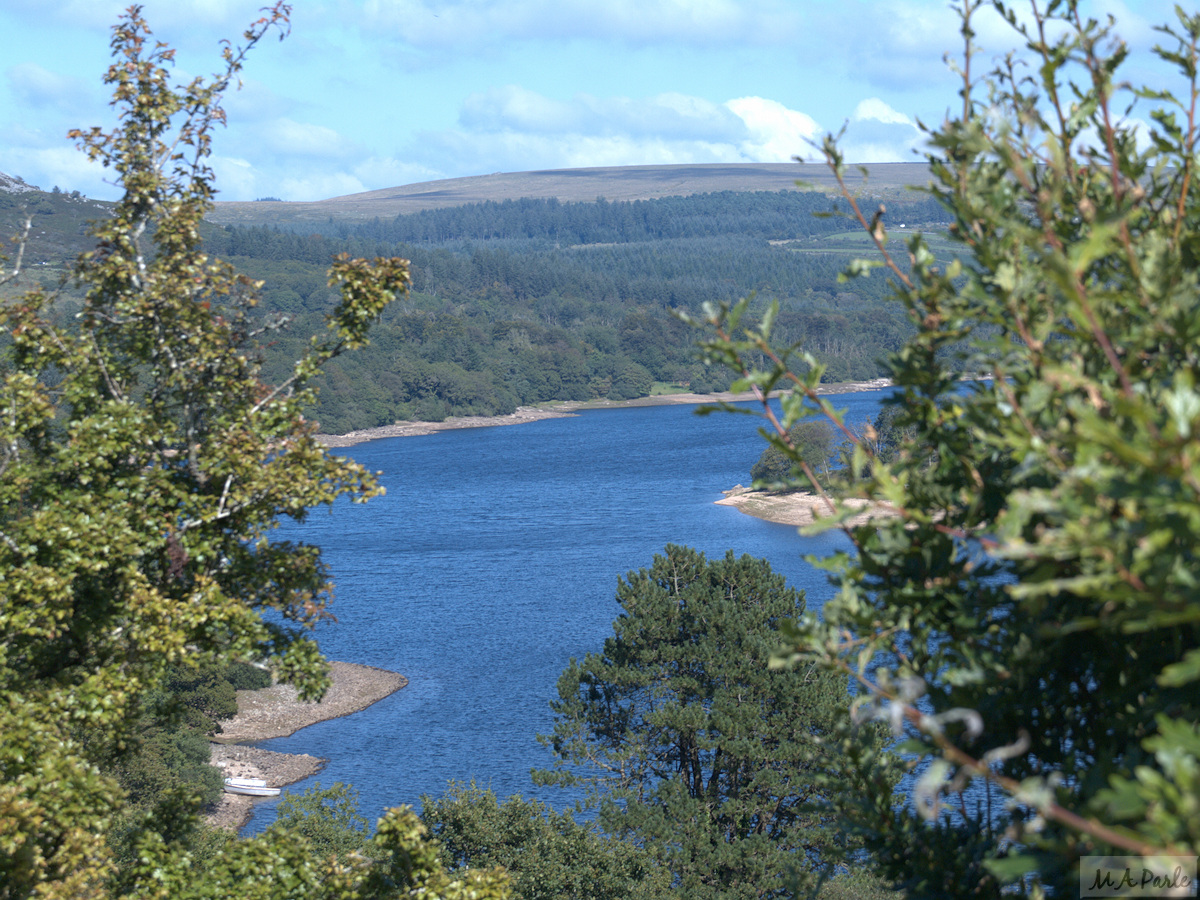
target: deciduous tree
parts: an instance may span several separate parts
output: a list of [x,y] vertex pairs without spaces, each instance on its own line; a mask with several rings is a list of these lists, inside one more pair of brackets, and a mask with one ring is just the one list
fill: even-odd
[[632,842],[601,834],[595,823],[578,823],[569,812],[556,812],[543,804],[514,796],[501,803],[491,791],[472,786],[452,785],[445,795],[437,798],[423,797],[422,820],[444,847],[448,860],[459,866],[481,868],[502,866],[513,880],[513,900],[661,900],[674,895],[670,889],[670,873],[658,865],[648,851]]
[[[962,262],[941,267],[920,235],[909,237],[898,254],[889,238],[885,208],[865,209],[848,186],[846,196],[880,253],[850,274],[884,265],[917,332],[887,363],[902,408],[897,424],[915,435],[891,465],[873,464],[865,441],[855,450],[855,466],[871,471],[862,495],[891,503],[898,517],[847,530],[857,552],[827,560],[839,592],[817,620],[791,631],[798,679],[816,662],[857,679],[856,715],[889,721],[920,768],[907,808],[893,809],[890,790],[863,764],[861,796],[843,809],[889,879],[921,897],[1076,896],[1083,856],[1107,853],[1195,857],[1200,843],[1200,598],[1196,577],[1200,529],[1200,205],[1197,201],[1200,18],[1179,8],[1156,54],[1183,75],[1174,91],[1129,88],[1120,75],[1129,50],[1113,22],[1097,22],[1070,0],[1019,15],[996,4],[1025,47],[979,79],[972,23],[977,3],[963,3],[962,109],[930,133],[931,192],[947,209]],[[747,327],[737,307],[711,310],[708,354],[733,366],[762,397],[789,387],[781,418],[762,407],[780,437],[814,405],[833,413],[815,390],[821,366],[798,375],[785,351],[772,347],[771,318]],[[824,144],[829,162],[845,186],[849,175],[833,137]],[[966,387],[958,381],[963,370],[980,375]]]
[[[816,474],[826,476],[830,473],[835,453],[834,431],[825,419],[811,419],[794,424],[788,429],[786,443],[776,435],[771,445],[766,448],[750,470],[751,479],[766,486],[794,484],[793,477],[800,471],[793,455],[798,455]],[[767,438],[773,437],[768,431]]]
[[372,320],[409,283],[406,261],[336,259],[329,275],[342,297],[288,378],[272,386],[259,379],[258,336],[278,324],[253,317],[256,286],[206,254],[198,232],[214,192],[208,161],[213,128],[223,120],[220,96],[237,76],[247,51],[273,29],[286,29],[288,7],[279,2],[247,31],[242,47],[226,44],[220,73],[177,88],[170,83],[171,49],[154,41],[136,6],[114,27],[108,75],[120,123],[109,133],[97,128],[75,135],[90,157],[106,165],[125,190],[111,217],[95,225],[96,248],[81,258],[75,274],[88,290],[80,313],[64,326],[52,293],[36,289],[0,306],[0,320],[10,335],[0,354],[0,837],[0,898],[86,898],[121,892],[142,897],[312,897],[399,896],[422,890],[433,896],[498,896],[504,879],[487,872],[448,876],[415,816],[398,810],[380,821],[371,853],[380,862],[363,868],[322,862],[303,839],[287,834],[234,843],[205,877],[197,877],[185,846],[195,802],[157,806],[137,827],[136,858],[116,879],[106,834],[125,805],[115,779],[97,768],[129,747],[144,700],[172,666],[225,663],[236,658],[265,659],[306,698],[319,697],[328,682],[322,659],[304,630],[323,617],[328,588],[317,549],[269,539],[280,517],[302,520],[309,508],[348,495],[361,500],[379,492],[371,473],[322,449],[300,411],[312,400],[307,384],[327,360],[363,344]]

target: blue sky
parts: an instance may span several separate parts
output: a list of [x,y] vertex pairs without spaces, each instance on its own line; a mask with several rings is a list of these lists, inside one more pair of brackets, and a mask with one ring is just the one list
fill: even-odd
[[[229,125],[215,134],[213,163],[221,199],[313,200],[439,178],[576,166],[732,162],[783,162],[812,152],[804,142],[847,124],[845,149],[853,162],[909,161],[922,139],[915,120],[936,123],[956,101],[957,82],[942,57],[960,47],[957,18],[946,3],[929,0],[294,0],[289,38],[262,42],[247,61],[241,90],[226,97]],[[55,185],[104,199],[116,196],[115,187],[64,136],[71,127],[112,126],[102,75],[109,64],[109,32],[126,0],[0,0],[0,27],[6,50],[0,65],[0,169],[48,190]],[[236,38],[258,15],[264,0],[146,0],[143,13],[156,37],[176,48],[179,80],[218,70],[220,38]],[[1084,5],[1091,15],[1115,15],[1119,32],[1135,52],[1128,76],[1155,83],[1163,73],[1145,62],[1157,37],[1150,26],[1171,20],[1172,0],[1107,0]],[[976,23],[990,58],[1014,43],[994,13]]]

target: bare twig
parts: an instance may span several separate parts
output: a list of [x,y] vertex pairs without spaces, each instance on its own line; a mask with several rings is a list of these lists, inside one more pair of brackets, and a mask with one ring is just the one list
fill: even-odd
[[6,272],[0,269],[0,286],[18,278],[22,269],[23,259],[29,234],[31,230],[32,220],[31,216],[26,215],[20,234],[13,239],[17,245],[16,256],[11,271]]

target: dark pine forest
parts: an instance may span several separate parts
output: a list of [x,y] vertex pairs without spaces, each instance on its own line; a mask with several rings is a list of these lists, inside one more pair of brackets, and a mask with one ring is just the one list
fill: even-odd
[[[339,432],[407,419],[440,420],[451,415],[507,414],[520,405],[554,400],[629,399],[671,386],[702,393],[728,388],[729,374],[698,361],[693,331],[674,316],[677,311],[698,314],[705,301],[729,302],[754,294],[756,304],[780,303],[777,335],[786,342],[798,342],[827,366],[826,382],[879,377],[879,359],[902,342],[909,329],[902,307],[884,302],[889,290],[882,275],[842,283],[838,278],[850,258],[867,249],[858,233],[824,193],[784,192],[727,192],[639,201],[576,203],[529,199],[480,203],[354,224],[332,220],[299,233],[266,226],[218,226],[205,238],[213,253],[266,283],[261,314],[291,316],[296,327],[280,331],[267,353],[281,365],[297,351],[289,334],[310,334],[335,301],[324,275],[332,255],[403,256],[412,261],[413,291],[385,313],[367,350],[333,362],[324,376],[316,416],[324,431]],[[888,201],[890,227],[937,231],[944,213],[933,201],[914,195],[912,200]]]

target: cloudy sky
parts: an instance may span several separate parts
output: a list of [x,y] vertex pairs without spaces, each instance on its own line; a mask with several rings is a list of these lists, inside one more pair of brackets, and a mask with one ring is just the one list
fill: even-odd
[[[846,125],[847,157],[858,162],[909,161],[922,140],[915,121],[935,123],[956,100],[957,83],[942,58],[960,45],[957,18],[941,0],[294,0],[289,38],[262,42],[247,61],[241,90],[226,98],[229,125],[216,134],[213,159],[221,198],[311,200],[447,177],[577,166],[734,162],[781,162],[812,153],[805,141]],[[89,164],[66,137],[69,128],[113,124],[101,78],[109,63],[109,32],[129,0],[0,0],[0,29],[6,48],[0,63],[0,169],[48,190],[55,185],[105,199],[117,195],[106,173]],[[221,38],[236,38],[257,15],[265,0],[144,0],[144,15],[157,38],[176,48],[179,80],[217,71]],[[1084,0],[1090,14],[1113,14],[1136,59],[1128,74],[1154,81],[1163,73],[1142,63],[1157,37],[1151,26],[1171,19],[1172,0]],[[994,15],[978,24],[990,54],[1013,42]]]

